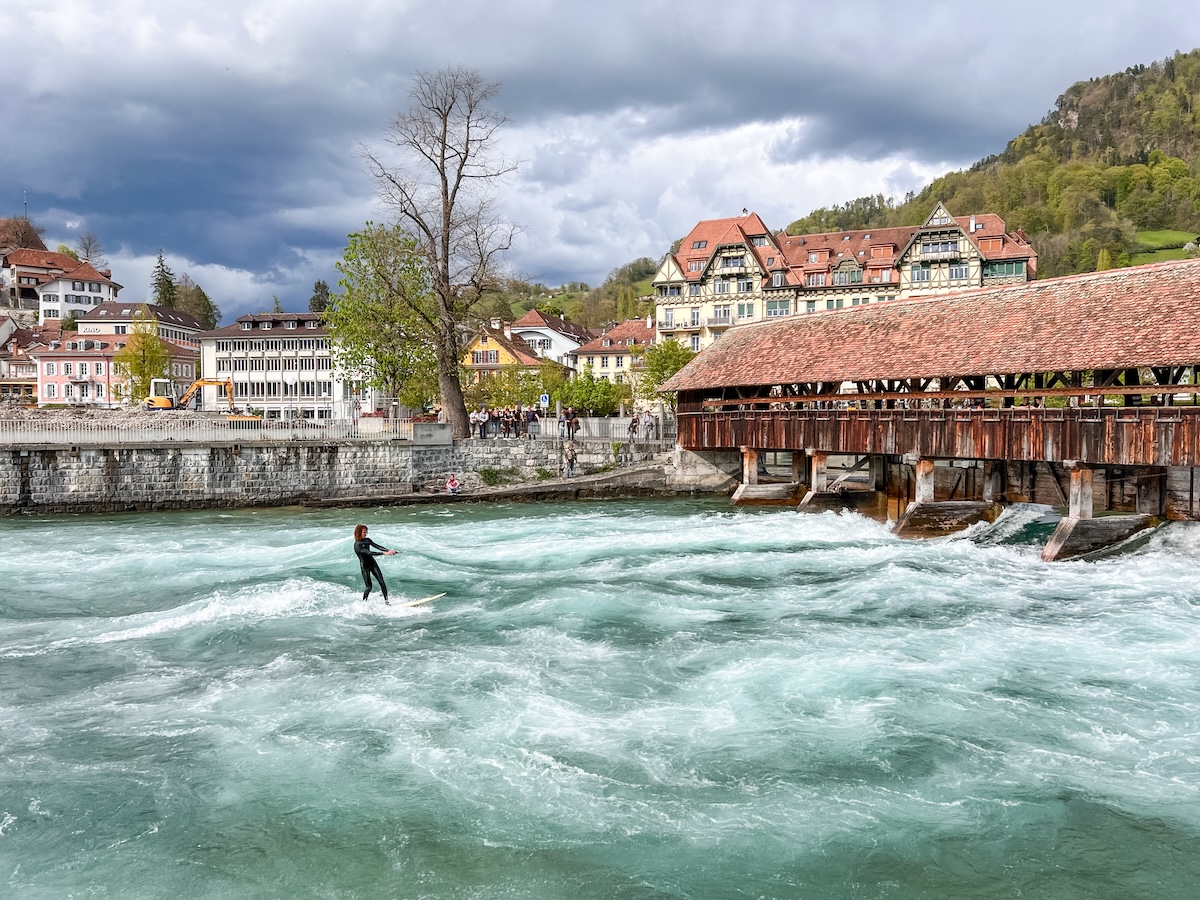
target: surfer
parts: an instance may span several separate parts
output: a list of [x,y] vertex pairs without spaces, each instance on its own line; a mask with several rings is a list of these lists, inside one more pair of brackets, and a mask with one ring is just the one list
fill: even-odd
[[382,546],[367,538],[368,529],[366,525],[360,524],[355,527],[354,534],[354,550],[359,560],[365,587],[362,599],[366,600],[372,589],[372,575],[376,579],[386,604],[390,604],[388,597],[388,589],[375,557],[379,555],[395,555],[397,551]]

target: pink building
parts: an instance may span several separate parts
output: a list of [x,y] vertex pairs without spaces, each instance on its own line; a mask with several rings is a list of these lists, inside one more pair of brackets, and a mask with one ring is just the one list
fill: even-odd
[[[51,342],[46,347],[31,351],[29,356],[37,362],[38,406],[64,404],[109,408],[123,405],[128,396],[126,380],[113,371],[113,357],[126,345],[122,335],[100,335],[93,339],[81,336],[68,340]],[[162,342],[171,353],[170,376],[181,392],[197,378],[199,355],[196,350],[180,346],[169,341]]]

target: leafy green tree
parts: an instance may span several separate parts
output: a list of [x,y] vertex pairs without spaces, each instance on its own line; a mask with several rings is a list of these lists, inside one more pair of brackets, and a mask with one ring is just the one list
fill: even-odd
[[641,354],[641,365],[636,378],[637,395],[642,399],[663,399],[673,406],[678,401],[674,393],[661,393],[658,387],[685,366],[696,354],[689,348],[674,340],[665,340],[660,343],[652,345]]
[[273,313],[283,313],[285,311],[277,295],[273,295],[272,299],[273,301],[271,311]]
[[56,252],[67,256],[73,259],[77,262],[79,262],[80,258],[77,252],[72,248],[65,244],[59,244],[56,249]]
[[176,284],[176,308],[195,317],[206,329],[215,329],[220,319],[220,311],[218,306],[210,299],[206,293],[187,273],[183,273],[179,278]]
[[473,70],[455,67],[416,75],[408,109],[397,115],[390,125],[387,140],[398,153],[364,152],[381,200],[392,211],[399,226],[415,240],[410,252],[419,255],[426,296],[431,294],[435,309],[426,313],[423,300],[412,308],[423,327],[436,356],[438,382],[443,411],[456,437],[467,437],[470,427],[460,375],[461,341],[473,307],[499,280],[499,261],[520,229],[503,221],[494,213],[492,191],[499,180],[516,169],[516,164],[496,157],[498,133],[507,120],[492,105],[500,87]]
[[329,285],[323,280],[318,280],[314,283],[313,292],[309,302],[309,312],[322,312],[328,308],[331,298]]
[[177,292],[174,274],[166,264],[162,250],[160,248],[152,277],[152,291],[153,303],[158,306],[168,308],[175,308],[177,300]]
[[151,315],[147,306],[143,305],[130,324],[130,332],[126,335],[125,346],[114,354],[113,361],[117,374],[127,381],[128,397],[131,402],[137,403],[149,396],[151,379],[165,377],[169,371],[172,356],[158,334],[157,320]]
[[331,296],[331,304],[323,313],[330,333],[336,365],[345,375],[362,381],[413,408],[424,408],[438,397],[438,357],[428,337],[436,303],[430,292],[428,272],[415,240],[398,228],[367,223],[363,231],[351,234],[342,260],[336,266],[343,276],[339,283],[342,292]]
[[617,412],[622,402],[631,398],[631,392],[628,384],[617,384],[604,379],[596,379],[589,369],[564,384],[555,395],[554,399],[577,410],[586,411],[596,415],[610,415]]
[[76,310],[71,310],[66,317],[61,320],[61,330],[64,332],[78,330],[78,321],[77,323],[78,314]]

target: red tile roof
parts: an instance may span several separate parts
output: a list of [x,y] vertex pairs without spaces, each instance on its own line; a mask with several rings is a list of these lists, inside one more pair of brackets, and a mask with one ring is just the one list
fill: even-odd
[[7,256],[8,265],[50,269],[64,272],[79,266],[79,261],[70,256],[53,251],[23,248],[11,251]]
[[[634,346],[647,346],[652,343],[655,335],[653,325],[647,326],[646,319],[639,318],[628,320],[617,325],[599,337],[580,347],[574,354],[590,354],[612,352],[620,347],[626,347],[630,346],[627,342],[632,339]],[[605,340],[611,341],[608,346],[603,345]]]
[[[721,246],[745,244],[751,253],[757,255],[760,266],[767,268],[766,259],[771,256],[778,256],[778,252],[773,245],[774,238],[760,217],[755,213],[748,213],[744,216],[700,221],[682,240],[674,259],[687,281],[696,281],[702,278],[704,271],[689,271],[688,261],[701,260],[707,265]],[[769,242],[763,247],[753,247],[751,239],[756,236],[765,236]],[[703,243],[703,247],[693,247],[697,243]]]
[[664,385],[666,390],[698,390],[719,387],[999,374],[1196,364],[1200,359],[1200,329],[1194,324],[1200,304],[1200,260],[1187,260],[1006,286],[986,287],[932,298],[895,301],[809,316],[804,315],[733,327]]
[[480,332],[488,336],[489,341],[493,341],[508,352],[522,366],[538,366],[541,360],[523,339],[507,337],[502,329],[495,329],[488,326],[482,326]]
[[597,335],[592,330],[576,323],[569,322],[561,318],[547,314],[535,309],[531,309],[511,325],[510,329],[544,327],[582,343],[592,339]]

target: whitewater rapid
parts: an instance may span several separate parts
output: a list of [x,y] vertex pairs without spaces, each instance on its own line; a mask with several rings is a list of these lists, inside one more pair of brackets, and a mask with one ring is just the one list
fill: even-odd
[[[1100,561],[1043,564],[1037,555],[1053,525],[1044,508],[1015,507],[992,526],[938,541],[899,541],[883,525],[852,515],[733,510],[719,500],[342,510],[270,510],[4,520],[0,531],[0,885],[13,897],[1157,897],[1193,897],[1200,876],[1200,529],[1178,524]],[[380,559],[394,600],[447,595],[410,610],[362,598],[350,533],[358,520],[401,555]]]

